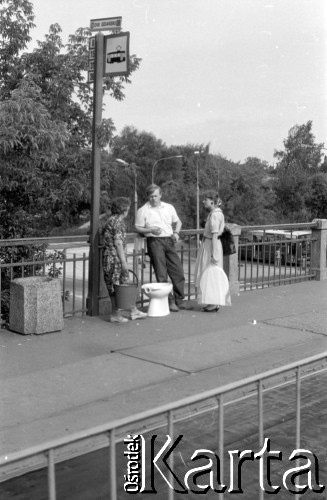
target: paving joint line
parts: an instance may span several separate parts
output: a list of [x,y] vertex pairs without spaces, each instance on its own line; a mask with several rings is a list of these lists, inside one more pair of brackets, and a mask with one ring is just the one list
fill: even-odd
[[[260,322],[268,326],[277,327],[293,330],[295,330],[301,332],[307,332],[324,337],[327,337],[327,334],[323,333],[324,332],[319,332],[305,328],[301,328],[297,326],[286,325],[282,325],[271,323],[268,322],[272,320],[262,320]],[[289,317],[296,317],[296,315],[291,315],[293,316],[286,316]]]
[[168,368],[174,370],[174,371],[184,373],[188,375],[191,375],[198,372],[190,372],[190,371],[177,368],[164,363],[161,363],[154,361],[138,356],[133,355],[126,352],[122,352],[117,350],[118,351],[112,351],[110,352],[116,353],[138,360],[144,361],[149,363],[152,364]]

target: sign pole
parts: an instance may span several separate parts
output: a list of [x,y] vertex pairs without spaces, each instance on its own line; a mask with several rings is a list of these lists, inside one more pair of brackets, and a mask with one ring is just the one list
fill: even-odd
[[87,315],[94,316],[99,315],[99,294],[100,272],[99,249],[99,227],[100,205],[100,171],[101,149],[97,140],[97,131],[102,119],[103,83],[103,68],[104,36],[100,31],[95,37],[95,52],[94,75],[93,102],[93,117],[92,140],[92,169],[91,192],[91,207],[90,230],[90,244],[89,263],[88,286]]

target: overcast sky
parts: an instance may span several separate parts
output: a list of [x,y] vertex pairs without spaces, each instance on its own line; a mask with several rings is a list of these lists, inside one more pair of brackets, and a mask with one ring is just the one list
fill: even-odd
[[130,32],[130,52],[142,58],[140,69],[133,77],[133,84],[128,86],[125,102],[116,102],[109,98],[105,99],[106,109],[103,116],[113,119],[119,133],[124,125],[133,125],[139,130],[150,132],[167,144],[210,143],[210,151],[237,162],[254,155],[273,164],[273,150],[283,148],[283,141],[293,125],[313,120],[313,132],[319,142],[327,142],[327,63],[327,0],[96,0],[33,0],[36,27],[31,34],[34,40],[43,40],[51,23],[57,23],[61,26],[64,44],[68,41],[68,35],[79,27],[90,26],[90,19],[122,16],[122,30]]

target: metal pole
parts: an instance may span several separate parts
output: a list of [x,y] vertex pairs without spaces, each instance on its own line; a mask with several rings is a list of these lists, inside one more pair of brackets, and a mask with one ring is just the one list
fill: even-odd
[[53,449],[49,449],[48,454],[48,490],[49,500],[56,500],[56,492],[55,471],[54,451]]
[[197,204],[197,222],[196,220],[197,226],[197,230],[199,230],[199,225],[200,227],[199,220],[199,199],[200,195],[199,186],[199,168],[198,159],[197,157],[197,161],[196,178],[196,186]]
[[134,223],[136,220],[137,212],[138,208],[138,204],[137,185],[137,173],[136,166],[133,162],[131,165],[133,169],[134,175]]
[[[296,449],[300,449],[301,435],[301,371],[300,373],[301,368],[297,366],[296,373],[296,410],[295,408],[296,413],[296,417],[295,432],[296,430],[295,445]],[[300,496],[299,493],[295,493],[294,499],[299,500]],[[299,486],[299,478],[297,477],[295,482],[295,486]],[[300,464],[298,458],[296,461],[296,465],[298,468]]]
[[153,164],[152,169],[152,176],[151,183],[154,184],[154,169],[159,160],[158,160]]
[[116,456],[116,430],[112,429],[109,433],[109,441],[110,439],[109,446],[109,469],[110,489],[110,500],[117,500],[117,479]]
[[[168,434],[173,441],[174,431],[173,411],[168,411]],[[174,458],[173,451],[168,458],[170,470],[169,475],[171,485],[173,485],[173,476],[174,462]],[[168,496],[168,500],[174,500],[174,489],[169,487]]]
[[[222,394],[217,397],[218,405],[218,443],[220,463],[220,482],[222,486],[224,483],[224,395]],[[218,494],[219,500],[224,500],[224,493],[222,492]]]
[[101,150],[97,140],[97,128],[100,126],[102,118],[102,93],[103,65],[104,39],[103,34],[99,32],[96,36],[95,61],[93,98],[93,118],[92,141],[92,171],[91,194],[90,242],[89,264],[88,287],[87,314],[91,316],[99,315],[99,302],[98,298],[99,292],[100,273],[99,250],[99,223],[100,201],[100,168]]
[[[196,161],[196,229],[199,230],[200,223],[199,218],[199,200],[200,196],[199,183],[199,163],[198,159],[199,151],[195,151],[194,154],[197,156]],[[197,249],[199,246],[199,234],[197,234]]]
[[[258,423],[259,429],[258,427],[259,441],[259,449],[261,449],[264,443],[264,423],[263,402],[263,387],[262,380],[259,380],[257,384],[258,404]],[[259,500],[264,500],[264,492],[260,487],[259,494]]]

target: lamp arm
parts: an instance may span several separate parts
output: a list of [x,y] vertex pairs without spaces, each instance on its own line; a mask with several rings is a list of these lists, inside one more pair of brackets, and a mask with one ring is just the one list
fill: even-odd
[[154,171],[155,167],[158,163],[160,160],[159,160],[155,161],[155,162],[152,167],[152,172],[151,183],[154,184]]
[[175,155],[167,157],[166,157],[156,160],[152,167],[152,184],[154,184],[154,171],[155,167],[158,163],[158,162],[175,158],[180,158],[184,156],[182,155]]

